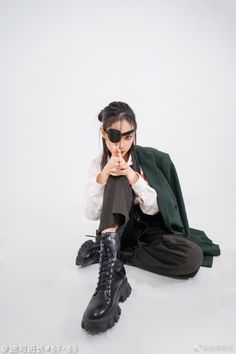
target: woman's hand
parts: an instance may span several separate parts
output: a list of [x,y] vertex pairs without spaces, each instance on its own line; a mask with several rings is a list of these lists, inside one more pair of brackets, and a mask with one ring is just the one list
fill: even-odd
[[121,151],[120,151],[119,147],[113,147],[112,154],[112,156],[107,165],[108,165],[109,170],[109,174],[114,176],[118,176],[122,175],[126,176],[130,184],[134,184],[138,179],[139,178],[139,174],[134,171],[127,163],[123,158],[121,155]]
[[102,170],[97,176],[96,181],[101,184],[106,184],[107,181],[110,175],[118,176],[119,175],[123,174],[120,169],[121,163],[123,159],[121,156],[121,153],[119,148],[113,147],[112,154],[111,158],[109,160]]
[[121,152],[119,147],[117,147],[113,146],[112,151],[112,155],[111,157],[105,166],[103,170],[105,174],[116,176],[122,175],[126,175],[126,171],[129,166],[127,164],[121,155]]

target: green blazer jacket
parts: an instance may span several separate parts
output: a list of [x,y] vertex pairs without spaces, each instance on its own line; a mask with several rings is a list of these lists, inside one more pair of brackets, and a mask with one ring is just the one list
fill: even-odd
[[220,255],[220,249],[218,244],[214,244],[211,239],[208,238],[204,231],[189,227],[188,220],[181,188],[177,173],[174,165],[168,153],[163,152],[151,147],[144,147],[139,145],[135,145],[136,150],[141,166],[150,186],[156,190],[157,196],[157,202],[166,226],[172,233],[184,235],[200,246],[203,252],[203,259],[202,266],[208,267],[212,267],[213,260],[213,256],[217,256]]

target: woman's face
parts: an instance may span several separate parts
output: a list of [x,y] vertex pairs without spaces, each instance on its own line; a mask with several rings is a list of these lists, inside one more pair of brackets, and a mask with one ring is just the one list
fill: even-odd
[[[131,147],[134,141],[135,136],[135,132],[134,132],[127,136],[122,136],[120,141],[116,143],[111,142],[108,137],[108,134],[101,128],[102,137],[105,139],[106,145],[110,152],[112,153],[112,146],[116,146],[120,147],[122,157],[124,157],[127,153]],[[134,126],[130,124],[127,120],[123,119],[125,120],[119,121],[114,123],[106,129],[112,128],[113,129],[117,129],[121,131],[121,133],[124,133],[133,129],[134,129]]]

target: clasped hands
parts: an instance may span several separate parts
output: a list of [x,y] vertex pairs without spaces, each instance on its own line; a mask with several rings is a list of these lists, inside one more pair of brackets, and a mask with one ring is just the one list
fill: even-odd
[[121,154],[120,148],[117,146],[113,146],[112,149],[112,155],[111,164],[110,175],[117,176],[123,175],[126,176],[130,184],[134,184],[139,178],[140,175],[131,168],[123,158]]

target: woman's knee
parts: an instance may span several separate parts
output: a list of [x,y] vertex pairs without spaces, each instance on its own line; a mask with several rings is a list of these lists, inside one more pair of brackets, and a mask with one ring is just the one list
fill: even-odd
[[191,247],[188,248],[186,262],[187,262],[186,267],[190,276],[191,277],[192,277],[197,273],[199,269],[202,264],[203,260],[203,252],[199,245],[193,242],[191,242]]

